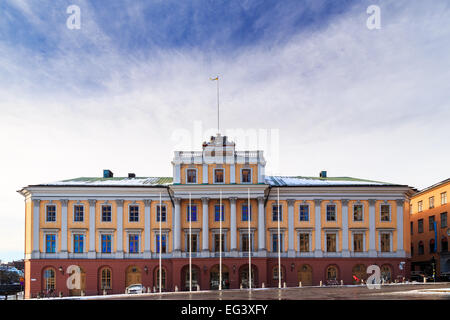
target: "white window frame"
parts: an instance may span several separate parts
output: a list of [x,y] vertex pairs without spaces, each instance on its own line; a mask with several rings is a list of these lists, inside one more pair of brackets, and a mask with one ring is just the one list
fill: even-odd
[[[188,184],[198,184],[199,182],[198,183],[199,178],[198,173],[198,168],[193,168],[187,167],[189,168],[185,168],[185,183]],[[188,170],[195,170],[195,178],[196,182],[188,182]]]
[[[384,230],[380,230],[378,236],[378,240],[379,252],[383,254],[384,253],[390,253],[394,252],[393,249],[393,232],[391,231]],[[381,242],[381,235],[384,234],[389,234],[390,238],[390,250],[386,252],[384,251],[382,251]]]
[[[252,184],[253,182],[253,168],[243,167],[244,168],[240,168],[240,180],[241,184]],[[243,176],[242,171],[244,170],[250,170],[250,182],[243,182]]]
[[[45,223],[54,223],[58,222],[58,206],[54,203],[50,202],[45,205]],[[55,208],[55,221],[48,221],[48,217],[47,212],[49,206],[54,206]]]
[[[99,231],[99,253],[107,255],[115,253],[114,240],[114,231]],[[111,253],[105,252],[102,251],[102,235],[111,235]]]
[[[169,232],[165,230],[163,230],[161,231],[161,235],[165,235],[166,237],[166,252],[162,253],[162,255],[170,253],[169,252]],[[160,234],[159,230],[154,230],[154,240],[155,248],[154,250],[155,254],[159,255],[159,253],[157,251],[157,235],[159,235]]]
[[[60,252],[59,243],[59,230],[47,229],[49,230],[43,229],[43,248],[42,252],[43,252],[46,254],[52,254],[50,255],[56,254]],[[48,252],[45,250],[47,249],[46,242],[46,236],[48,235],[56,235],[55,240],[55,251],[54,253]]]
[[[247,250],[243,251],[243,241],[242,237],[243,235],[247,235],[249,234],[248,229],[242,229],[240,230],[239,231],[239,246],[240,252],[244,252],[246,253],[249,251]],[[251,252],[254,252],[255,250],[255,230],[251,228],[250,232],[251,248]]]
[[[107,203],[103,203],[102,205],[101,203],[100,214],[100,222],[105,223],[110,223],[114,220],[112,218],[113,216],[113,208],[112,204]],[[111,208],[111,220],[109,221],[104,221],[103,218],[103,207],[105,207],[108,206]]]
[[[352,248],[352,252],[358,254],[358,253],[362,253],[367,252],[366,249],[366,232],[364,231],[352,231],[351,244]],[[357,234],[361,234],[363,236],[363,240],[362,251],[360,251],[356,252],[354,246],[354,235]]]
[[[358,202],[353,203],[352,208],[352,221],[354,222],[361,223],[365,222],[365,208],[364,203],[362,203],[358,201]],[[355,206],[361,206],[362,208],[362,221],[354,220],[354,214]]]
[[[128,222],[131,223],[139,223],[141,219],[141,207],[139,203],[132,202],[134,203],[128,203]],[[136,221],[131,221],[130,218],[131,218],[130,211],[130,207],[132,206],[137,206],[138,208],[138,220]]]
[[[71,233],[71,253],[76,255],[79,254],[83,254],[87,252],[86,248],[87,242],[86,231],[72,230]],[[74,249],[74,235],[83,235],[83,251],[81,252],[75,252]]]
[[[155,206],[155,222],[159,224],[158,217],[158,208],[160,205],[158,201]],[[166,223],[167,221],[168,212],[167,205],[164,203],[162,203],[161,206],[161,208],[164,207],[166,212],[166,214],[165,221],[161,221],[161,223]],[[162,209],[160,209],[160,216],[162,212]]]
[[[385,223],[389,223],[392,222],[392,205],[390,203],[386,202],[381,202],[379,206],[379,222]],[[389,220],[385,221],[381,220],[381,213],[382,215],[381,207],[384,206],[384,205],[389,207]]]
[[[302,222],[310,222],[311,212],[310,208],[310,204],[308,203],[300,203],[298,206],[299,220],[297,221]],[[301,206],[307,206],[308,208],[308,220],[301,220]]]
[[[215,230],[211,232],[212,238],[212,251],[214,254],[220,252],[215,250],[215,237],[216,233],[218,236],[220,233],[221,232]],[[222,230],[222,233],[224,237],[223,243],[222,252],[226,252],[228,251],[227,240],[227,230]]]
[[[325,231],[324,248],[326,253],[329,253],[336,254],[340,252],[339,241],[339,231],[334,231],[335,230],[331,231]],[[328,251],[327,242],[327,235],[330,234],[335,234],[336,236],[336,251]]]
[[[333,202],[332,202],[325,204],[325,221],[328,222],[338,222],[338,215],[337,204]],[[328,220],[328,206],[334,206],[335,210],[335,219],[333,220]]]
[[[72,222],[77,223],[85,223],[86,219],[85,220],[86,215],[85,204],[80,202],[77,202],[72,204]],[[76,221],[75,218],[75,206],[82,206],[83,208],[83,220],[81,221]]]
[[[284,230],[280,230],[280,238],[281,244],[277,244],[280,245],[280,253],[282,253],[286,252],[285,249],[285,241],[284,236],[285,238],[285,232]],[[276,230],[272,231],[270,231],[270,243],[271,253],[276,253],[278,252],[278,248],[276,251],[274,251],[273,240],[273,235],[277,235],[278,238],[278,231]]]
[[[300,253],[311,253],[312,251],[312,231],[298,231],[297,239],[298,241],[298,247],[297,245],[298,250],[296,250]],[[303,234],[308,234],[309,250],[310,251],[301,251],[300,248],[300,235]]]
[[[213,184],[225,184],[226,180],[226,169],[224,168],[213,168]],[[223,170],[223,182],[216,182],[216,178],[215,180],[216,174],[215,175],[216,171],[217,170]]]
[[[127,242],[126,253],[129,254],[136,255],[142,253],[141,246],[142,248],[142,240],[141,231],[139,230],[130,230],[126,231]],[[138,235],[138,252],[130,252],[130,235]]]
[[[191,234],[197,236],[197,244],[196,248],[193,248],[192,253],[195,253],[200,252],[200,231],[198,230],[192,230]],[[186,231],[186,229],[184,230],[185,236],[185,252],[188,253],[189,253],[189,245],[188,241],[189,235],[190,234],[188,228]]]

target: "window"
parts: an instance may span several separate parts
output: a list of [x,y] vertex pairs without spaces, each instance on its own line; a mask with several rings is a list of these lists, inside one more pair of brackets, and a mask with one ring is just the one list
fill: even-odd
[[382,265],[380,269],[381,273],[381,278],[386,282],[390,282],[391,280],[391,270],[390,266],[386,265]]
[[241,251],[247,252],[251,249],[252,249],[253,236],[254,235],[250,234],[250,238],[248,233],[243,233],[241,236],[241,242],[242,244]]
[[84,251],[84,235],[80,234],[75,234],[73,235],[74,247],[74,253],[83,253]]
[[159,253],[160,247],[160,242],[161,244],[161,253],[166,253],[167,251],[167,238],[166,234],[162,234],[161,237],[161,242],[160,240],[160,236],[158,233],[156,236],[156,252]]
[[410,225],[410,234],[413,235],[413,230],[414,224],[411,220]]
[[383,221],[387,222],[390,221],[390,205],[384,204],[380,206],[380,220]]
[[414,246],[415,245],[411,244],[411,256],[414,256]]
[[224,205],[215,205],[215,221],[224,221]]
[[167,214],[166,215],[167,209],[166,211],[166,206],[162,206],[158,205],[156,207],[156,222],[160,222],[160,218],[161,220],[161,222],[166,222]]
[[104,290],[111,289],[111,269],[107,268],[103,268],[101,271],[101,289]]
[[214,183],[224,183],[224,169],[215,169],[214,172]]
[[441,228],[446,228],[448,226],[447,221],[447,212],[444,212],[440,214]]
[[54,290],[55,288],[55,270],[51,268],[48,268],[44,270],[44,282],[45,290]]
[[249,215],[250,217],[250,221],[252,221],[252,213],[251,204],[250,207],[250,213],[249,210],[248,204],[243,204],[242,207],[242,221],[249,221]]
[[[278,252],[278,243],[279,237],[278,233],[273,233],[272,236],[272,252]],[[281,232],[280,237],[280,252],[283,252],[283,235]]]
[[418,233],[423,233],[423,219],[419,219],[418,222]]
[[101,237],[101,243],[102,253],[111,253],[111,252],[112,234],[102,234]]
[[56,222],[56,205],[47,205],[46,208],[46,221],[49,222]]
[[429,216],[429,231],[433,231],[434,230],[435,216],[433,215],[431,216]]
[[194,169],[187,169],[187,183],[197,183],[197,171]]
[[363,205],[354,205],[353,208],[353,220],[358,222],[363,221]]
[[241,171],[242,179],[242,183],[251,183],[251,169],[242,169]]
[[283,219],[283,213],[282,215],[283,210],[281,209],[283,209],[281,205],[273,205],[272,208],[272,221],[278,221],[278,218],[281,222]]
[[336,206],[334,205],[327,205],[326,207],[327,221],[336,221]]
[[102,208],[102,222],[111,222],[112,220],[112,209],[111,205],[103,205]]
[[423,255],[424,253],[424,246],[423,241],[419,241],[418,246],[418,253],[419,255]]
[[334,233],[327,233],[326,238],[326,244],[327,252],[336,252],[336,234]]
[[279,276],[281,273],[281,280],[285,279],[284,278],[284,271],[282,267],[279,273],[279,269],[277,265],[276,267],[273,268],[273,280],[279,280]]
[[197,206],[195,205],[189,206],[188,204],[187,209],[187,221],[193,221],[193,222],[197,221]]
[[391,240],[390,234],[391,233],[381,233],[380,236],[381,252],[389,252],[391,251],[390,238]]
[[56,251],[56,234],[47,234],[46,237],[46,253],[55,253]]
[[432,208],[434,208],[434,196],[430,196],[432,197],[429,197],[429,206],[430,210]]
[[139,206],[135,205],[130,205],[129,208],[129,222],[138,222],[139,220]]
[[441,240],[441,252],[448,252],[448,240],[446,236],[443,236]]
[[300,216],[300,221],[309,221],[309,205],[300,205],[300,210],[299,208]]
[[299,246],[300,252],[308,252],[310,251],[309,242],[309,233],[300,233],[299,238]]
[[77,222],[83,222],[84,220],[84,206],[82,205],[74,205],[74,221]]
[[129,234],[129,253],[138,253],[139,251],[139,235],[135,234]]
[[214,251],[219,253],[220,249],[221,248],[223,252],[225,249],[225,235],[224,233],[220,234],[219,233],[215,233],[214,236]]
[[441,198],[441,205],[443,205],[447,203],[447,192],[444,192],[440,194]]
[[429,247],[430,253],[435,253],[437,248],[435,246],[436,244],[434,239],[430,239],[429,243]]
[[364,250],[364,234],[360,233],[357,233],[353,234],[353,248],[354,252],[363,252]]
[[423,209],[423,203],[424,202],[420,201],[418,203],[418,212],[421,212]]
[[[189,237],[189,233],[186,233],[186,251],[197,252],[198,250],[198,235],[196,234],[191,234],[191,237]],[[191,238],[191,243],[190,241]]]
[[329,266],[327,269],[327,280],[337,280],[337,268],[334,266]]
[[159,269],[160,268],[156,269],[156,282],[155,280],[156,285],[156,289],[160,290],[159,289],[160,283],[160,272],[161,274],[161,289],[165,289],[166,285],[166,271],[163,267],[161,270],[161,273]]

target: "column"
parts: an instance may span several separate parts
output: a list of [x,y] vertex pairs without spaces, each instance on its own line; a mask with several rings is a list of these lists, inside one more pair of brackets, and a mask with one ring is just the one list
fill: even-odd
[[117,233],[116,258],[123,258],[124,254],[123,249],[123,206],[124,200],[120,199],[116,200],[117,212]]
[[181,183],[181,168],[180,164],[175,164],[174,167],[174,184],[178,184]]
[[202,254],[201,252],[202,257],[209,257],[209,198],[203,196],[202,201],[203,208],[202,211]]
[[404,253],[403,236],[403,232],[404,228],[403,223],[404,201],[403,199],[402,199],[398,199],[396,200],[397,208],[397,255],[404,257]]
[[33,199],[33,241],[32,254],[32,258],[37,259],[40,257],[40,203],[41,199]]
[[96,233],[95,224],[96,226],[95,210],[96,200],[94,199],[88,199],[90,208],[89,211],[89,247],[88,258],[91,259],[95,259],[96,257],[96,252],[95,243]]
[[203,164],[202,169],[202,183],[204,184],[208,184],[208,166],[207,164]]
[[287,199],[288,207],[288,257],[295,257],[294,242],[294,206],[295,200],[293,199]]
[[348,222],[348,199],[343,199],[341,200],[342,208],[342,256],[345,257],[349,257],[350,255],[349,249],[348,246],[349,241]]
[[264,197],[258,197],[258,255],[261,256],[265,256],[266,254],[266,237],[265,218],[264,201]]
[[321,257],[323,256],[323,252],[321,246],[321,204],[322,200],[320,199],[314,199],[315,207],[315,249],[314,256],[317,257]]
[[67,243],[67,231],[68,233],[67,226],[67,211],[68,199],[61,199],[60,201],[62,210],[61,213],[61,241],[60,256],[63,260],[68,258]]
[[235,182],[236,184],[236,178],[235,180],[236,175],[235,170],[235,164],[233,163],[229,165],[230,169],[230,183],[234,184]]
[[173,248],[173,256],[180,257],[181,257],[181,238],[180,240],[181,229],[180,207],[181,198],[174,198],[175,206],[174,226],[173,235],[173,239],[174,243]]
[[236,202],[237,198],[235,197],[231,197],[229,198],[230,202],[230,246],[231,256],[237,256],[237,237],[236,216]]
[[375,257],[377,256],[376,247],[376,240],[375,242],[376,236],[376,217],[375,208],[376,200],[374,199],[369,199],[369,257]]
[[144,199],[144,207],[145,205],[144,214],[145,214],[144,219],[144,258],[146,259],[150,259],[151,257],[151,249],[150,251],[151,243],[151,213],[150,215],[151,201],[153,200],[148,199]]

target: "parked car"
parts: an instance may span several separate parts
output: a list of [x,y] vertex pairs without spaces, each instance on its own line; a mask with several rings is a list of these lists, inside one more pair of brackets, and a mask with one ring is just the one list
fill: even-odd
[[141,284],[132,284],[126,288],[126,293],[129,294],[141,294],[145,292],[145,289],[143,285]]

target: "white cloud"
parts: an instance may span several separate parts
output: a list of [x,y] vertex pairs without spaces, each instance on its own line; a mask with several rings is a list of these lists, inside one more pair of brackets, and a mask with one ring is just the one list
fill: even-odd
[[[59,40],[59,49],[48,56],[18,47],[6,46],[0,42],[0,69],[8,71],[0,77],[0,135],[2,179],[0,186],[0,252],[23,249],[24,212],[23,199],[15,191],[25,185],[81,176],[99,176],[104,168],[112,169],[119,176],[133,171],[139,176],[171,176],[170,162],[176,142],[170,140],[173,132],[180,128],[192,129],[195,120],[203,121],[203,129],[216,127],[215,84],[207,79],[218,73],[221,77],[221,112],[223,128],[280,128],[280,167],[275,174],[298,175],[317,175],[320,170],[328,170],[330,176],[352,176],[424,187],[448,177],[449,139],[448,121],[450,116],[448,97],[450,78],[450,43],[450,10],[444,1],[435,1],[432,6],[420,2],[382,1],[382,30],[367,30],[365,7],[359,6],[332,21],[330,25],[315,31],[302,32],[276,46],[256,45],[224,54],[205,52],[198,49],[172,49],[153,51],[147,58],[123,54],[114,43],[89,16],[82,19],[82,35],[75,35],[62,27],[48,35]],[[196,141],[194,146],[185,145],[184,149],[200,149],[202,141]],[[96,55],[85,53],[88,46],[95,46]],[[237,145],[238,149],[257,147]]]

